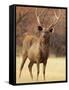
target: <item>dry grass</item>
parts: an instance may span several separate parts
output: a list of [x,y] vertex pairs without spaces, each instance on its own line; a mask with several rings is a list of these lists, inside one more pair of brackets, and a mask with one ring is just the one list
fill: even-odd
[[43,72],[42,67],[43,67],[41,63],[40,66],[40,72],[38,81],[37,80],[37,68],[35,63],[33,66],[33,70],[32,68],[33,72],[33,78],[34,76],[33,80],[31,79],[30,74],[28,68],[29,60],[27,59],[23,69],[22,72],[20,79],[19,76],[19,71],[22,60],[22,58],[20,57],[16,57],[16,83],[25,83],[38,82],[45,82],[48,81],[46,82],[51,81],[59,81],[67,79],[66,78],[66,61],[65,57],[61,58],[57,58],[53,57],[54,58],[49,58],[48,61],[46,69],[46,74],[45,75],[46,79],[44,81],[43,78]]

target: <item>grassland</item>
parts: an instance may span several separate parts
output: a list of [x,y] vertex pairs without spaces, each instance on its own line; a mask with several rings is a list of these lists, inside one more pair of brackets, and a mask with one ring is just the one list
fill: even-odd
[[19,83],[27,83],[36,82],[43,82],[56,81],[64,81],[66,77],[66,61],[65,57],[59,58],[61,57],[58,58],[54,57],[50,57],[48,60],[48,62],[46,68],[45,80],[43,80],[43,66],[44,65],[40,64],[40,72],[38,81],[37,80],[37,68],[35,63],[33,66],[33,70],[32,68],[33,76],[33,80],[31,79],[30,74],[28,69],[29,59],[26,60],[24,67],[22,71],[21,77],[19,79],[19,71],[22,60],[22,58],[20,57],[16,57],[16,82]]

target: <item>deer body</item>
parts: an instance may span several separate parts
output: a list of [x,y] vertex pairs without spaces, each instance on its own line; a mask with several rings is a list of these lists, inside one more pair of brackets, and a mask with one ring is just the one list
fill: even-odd
[[[49,47],[50,35],[49,37],[50,33],[49,30],[46,36],[46,32],[45,34],[43,31],[44,35],[42,33],[42,31],[40,37],[39,38],[33,35],[27,35],[24,40],[23,43],[23,62],[21,66],[21,70],[20,71],[22,71],[22,69],[27,58],[29,58],[30,62],[28,67],[30,72],[31,77],[33,78],[32,71],[32,67],[35,62],[37,65],[37,78],[38,80],[39,70],[39,64],[42,63],[43,63],[43,68],[44,66],[43,70],[44,80],[45,78],[45,68],[46,66],[49,53]],[[21,72],[20,73],[21,76]]]
[[[33,43],[31,47],[29,49],[28,53],[28,57],[31,61],[33,58],[33,61],[37,63],[38,62],[42,62],[45,61],[41,59],[46,59],[48,56],[49,50],[49,46],[46,46],[44,42],[43,44],[40,40],[39,38],[35,43]],[[40,44],[42,43],[42,45]]]

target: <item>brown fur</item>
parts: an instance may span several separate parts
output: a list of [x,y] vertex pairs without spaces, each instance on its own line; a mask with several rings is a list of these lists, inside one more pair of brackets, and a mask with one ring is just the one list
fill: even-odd
[[22,56],[23,54],[23,59],[20,69],[20,73],[19,78],[21,76],[21,72],[23,68],[25,62],[28,57],[30,61],[30,62],[28,66],[30,74],[33,80],[32,70],[32,67],[35,62],[37,65],[37,78],[38,80],[39,72],[39,64],[42,63],[43,63],[43,76],[45,80],[45,70],[47,62],[47,61],[49,54],[49,44],[51,31],[50,30],[46,31],[42,31],[44,30],[40,31],[40,36],[38,37],[34,35],[29,35],[25,36],[23,43],[23,49]]

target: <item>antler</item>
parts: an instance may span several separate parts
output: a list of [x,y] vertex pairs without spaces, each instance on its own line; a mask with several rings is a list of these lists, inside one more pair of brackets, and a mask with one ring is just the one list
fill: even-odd
[[36,7],[35,13],[38,24],[41,25],[39,17],[37,14],[37,9]]
[[44,10],[38,15],[37,14],[37,9],[36,7],[35,13],[37,20],[38,24],[41,25],[40,18],[39,17],[43,14]]
[[55,26],[58,22],[60,18],[61,14],[61,10],[59,8],[59,16],[57,16],[55,10],[54,11],[54,16],[55,14],[54,18],[56,18],[56,21],[53,21],[55,22],[51,24],[48,29]]

